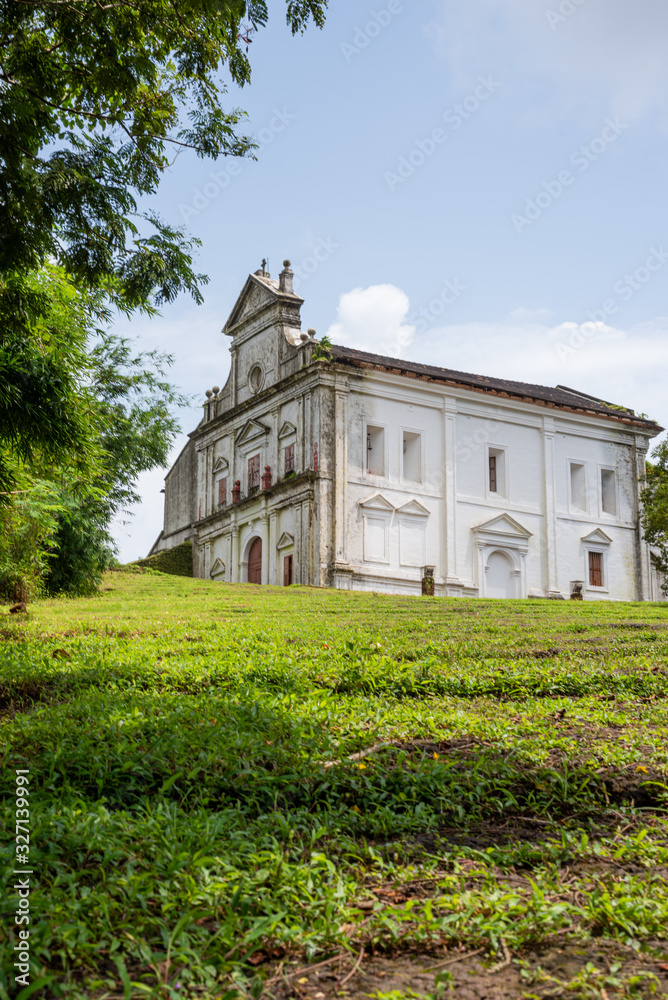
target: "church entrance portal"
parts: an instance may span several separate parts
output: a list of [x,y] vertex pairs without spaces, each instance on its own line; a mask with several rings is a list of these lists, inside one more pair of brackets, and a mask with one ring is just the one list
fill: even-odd
[[258,537],[252,542],[248,556],[248,583],[262,584],[262,539]]

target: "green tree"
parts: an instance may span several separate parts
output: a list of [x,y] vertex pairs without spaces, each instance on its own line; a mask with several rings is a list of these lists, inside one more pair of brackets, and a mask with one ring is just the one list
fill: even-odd
[[657,567],[664,575],[664,589],[668,594],[668,441],[664,441],[652,451],[652,458],[656,460],[656,464],[648,462],[641,497],[643,507],[642,526],[646,540],[658,549]]
[[[189,148],[202,157],[250,155],[255,143],[238,129],[245,112],[221,106],[226,89],[222,74],[239,86],[249,82],[248,39],[268,21],[266,0],[115,0],[101,5],[97,0],[0,0],[0,438],[20,460],[31,460],[36,450],[55,461],[68,454],[86,454],[87,436],[67,358],[46,350],[37,330],[50,308],[30,279],[48,260],[58,263],[79,288],[103,293],[111,304],[127,314],[136,309],[147,311],[185,291],[199,301],[205,277],[193,270],[192,257],[197,242],[150,211],[139,210],[139,199],[154,194],[175,150]],[[327,0],[287,0],[287,21],[293,33],[303,31],[310,21],[322,26]],[[12,489],[12,464],[0,460],[0,493]]]

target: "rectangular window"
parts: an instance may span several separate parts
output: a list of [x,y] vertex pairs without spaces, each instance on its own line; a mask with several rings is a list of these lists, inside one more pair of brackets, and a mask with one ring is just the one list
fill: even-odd
[[616,484],[616,475],[614,470],[606,469],[601,469],[601,508],[604,513],[616,515],[617,511]]
[[286,474],[295,470],[294,453],[295,446],[292,444],[284,448],[284,473]]
[[366,471],[372,475],[385,476],[385,455],[384,428],[371,426],[367,426],[366,455]]
[[419,433],[403,431],[403,479],[420,483],[422,480],[422,435]]
[[288,586],[292,584],[293,580],[293,555],[291,554],[284,557],[283,568],[284,568],[283,577],[283,585]]
[[504,449],[494,448],[490,447],[488,450],[488,492],[497,494],[506,497],[506,454]]
[[218,505],[221,506],[226,504],[227,500],[227,477],[218,480]]
[[260,455],[258,454],[248,459],[248,489],[250,491],[260,487]]
[[588,553],[589,573],[589,586],[603,587],[603,578],[602,553],[591,551]]
[[490,454],[489,459],[489,488],[490,492],[497,492],[497,456]]
[[577,510],[586,511],[586,481],[585,468],[584,464],[578,463],[570,463],[570,491],[571,507]]

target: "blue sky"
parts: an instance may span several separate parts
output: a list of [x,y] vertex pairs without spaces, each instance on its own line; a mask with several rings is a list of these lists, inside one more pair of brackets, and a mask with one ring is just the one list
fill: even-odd
[[[224,101],[249,112],[248,130],[261,145],[257,161],[202,161],[187,151],[178,156],[150,205],[203,241],[197,264],[210,278],[200,308],[185,298],[163,309],[162,318],[119,321],[117,331],[175,355],[171,379],[197,401],[181,415],[184,432],[197,426],[204,391],[228,377],[228,340],[219,332],[247,276],[267,256],[274,277],[287,256],[299,275],[303,325],[342,343],[457,369],[551,385],[565,384],[635,408],[668,426],[668,344],[666,186],[668,167],[667,59],[668,7],[664,0],[382,0],[378,3],[332,0],[325,28],[292,38],[284,23],[284,4],[274,1],[270,23],[251,43],[252,83],[241,91],[232,85]],[[114,529],[123,561],[145,555],[162,527],[162,469],[141,478],[142,502],[129,522]]]

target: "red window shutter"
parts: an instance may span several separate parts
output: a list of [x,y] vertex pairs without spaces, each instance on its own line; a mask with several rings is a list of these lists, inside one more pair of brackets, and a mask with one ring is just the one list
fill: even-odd
[[590,586],[603,586],[602,571],[602,554],[599,552],[593,552],[589,551],[589,582]]
[[226,504],[227,500],[227,477],[220,479],[218,485],[218,502],[219,506]]
[[285,461],[285,466],[284,470],[286,474],[289,472],[294,471],[294,444],[293,444],[286,447],[284,451]]

